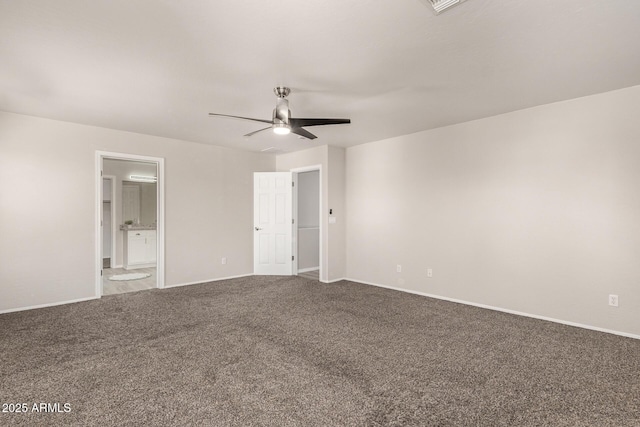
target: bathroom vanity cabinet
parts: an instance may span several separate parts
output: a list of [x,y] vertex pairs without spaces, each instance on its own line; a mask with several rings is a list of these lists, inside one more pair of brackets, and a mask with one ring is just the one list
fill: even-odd
[[125,269],[129,270],[139,268],[144,268],[156,266],[156,230],[139,227],[133,227],[131,228],[124,228],[124,238],[123,265]]

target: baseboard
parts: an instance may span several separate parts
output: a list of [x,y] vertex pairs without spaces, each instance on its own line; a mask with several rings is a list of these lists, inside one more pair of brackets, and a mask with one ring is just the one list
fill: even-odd
[[313,271],[318,271],[320,267],[318,265],[317,267],[313,267],[302,269],[298,269],[298,273],[301,273]]
[[[341,278],[337,278],[339,279],[327,280],[321,280],[320,282],[328,284],[337,282],[345,280],[349,280],[351,279]],[[355,280],[350,280],[353,281]]]
[[207,280],[191,282],[177,284],[171,285],[165,285],[163,289],[185,286],[201,284],[212,282],[227,280],[238,278],[246,277],[255,275],[252,273],[248,274],[245,274],[241,275],[231,276],[220,278],[216,278]]
[[608,329],[549,317],[513,310],[452,298],[406,289],[390,286],[349,278],[342,279],[342,280],[389,289],[418,295],[431,298],[487,309],[516,315],[526,317],[537,319],[585,329],[616,335],[640,340],[640,335],[617,331]]
[[82,298],[78,299],[62,301],[58,302],[43,304],[30,306],[11,309],[4,310],[0,310],[0,314],[10,313],[15,312],[24,311],[43,308],[51,307],[61,305],[87,301],[96,299],[100,299],[94,296],[92,297]]

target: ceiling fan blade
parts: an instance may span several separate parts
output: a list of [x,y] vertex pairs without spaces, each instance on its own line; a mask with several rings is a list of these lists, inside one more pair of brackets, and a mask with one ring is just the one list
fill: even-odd
[[273,128],[270,126],[268,127],[251,132],[243,136],[246,137],[250,137],[257,133],[267,130],[269,130]]
[[347,124],[351,123],[350,119],[340,119],[318,118],[290,118],[289,121],[292,127],[304,127],[324,125]]
[[210,116],[214,116],[225,117],[240,119],[253,121],[271,124],[273,124],[273,122],[269,120],[265,120],[252,118],[238,116],[222,114],[213,113],[209,113]]
[[315,135],[302,128],[298,127],[292,127],[291,129],[291,133],[296,134],[305,138],[312,140],[317,138]]

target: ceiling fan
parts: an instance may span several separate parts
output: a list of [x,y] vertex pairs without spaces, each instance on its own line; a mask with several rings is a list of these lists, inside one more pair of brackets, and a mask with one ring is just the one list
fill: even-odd
[[280,86],[273,89],[277,99],[276,107],[273,111],[273,120],[266,120],[223,114],[209,113],[210,116],[227,117],[266,123],[271,126],[243,135],[249,137],[257,133],[270,129],[275,133],[281,135],[292,133],[307,139],[317,139],[316,135],[302,128],[304,127],[324,125],[347,124],[351,122],[350,119],[312,118],[292,118],[287,98],[290,92],[289,88]]

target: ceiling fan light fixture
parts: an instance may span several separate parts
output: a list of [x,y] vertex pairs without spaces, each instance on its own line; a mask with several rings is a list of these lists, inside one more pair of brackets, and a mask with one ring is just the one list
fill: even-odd
[[290,133],[291,129],[289,125],[282,123],[274,123],[272,127],[275,134],[282,135],[286,135]]
[[263,128],[244,135],[247,138],[258,133],[272,129],[275,134],[282,135],[286,135],[292,133],[308,140],[315,140],[317,136],[303,128],[311,126],[347,124],[351,123],[351,119],[337,118],[292,118],[287,98],[286,97],[290,92],[290,88],[279,86],[273,90],[277,97],[276,107],[273,111],[273,116],[272,120],[266,120],[240,116],[215,113],[209,113],[210,116],[217,117],[225,117],[246,120],[268,124],[269,126]]

